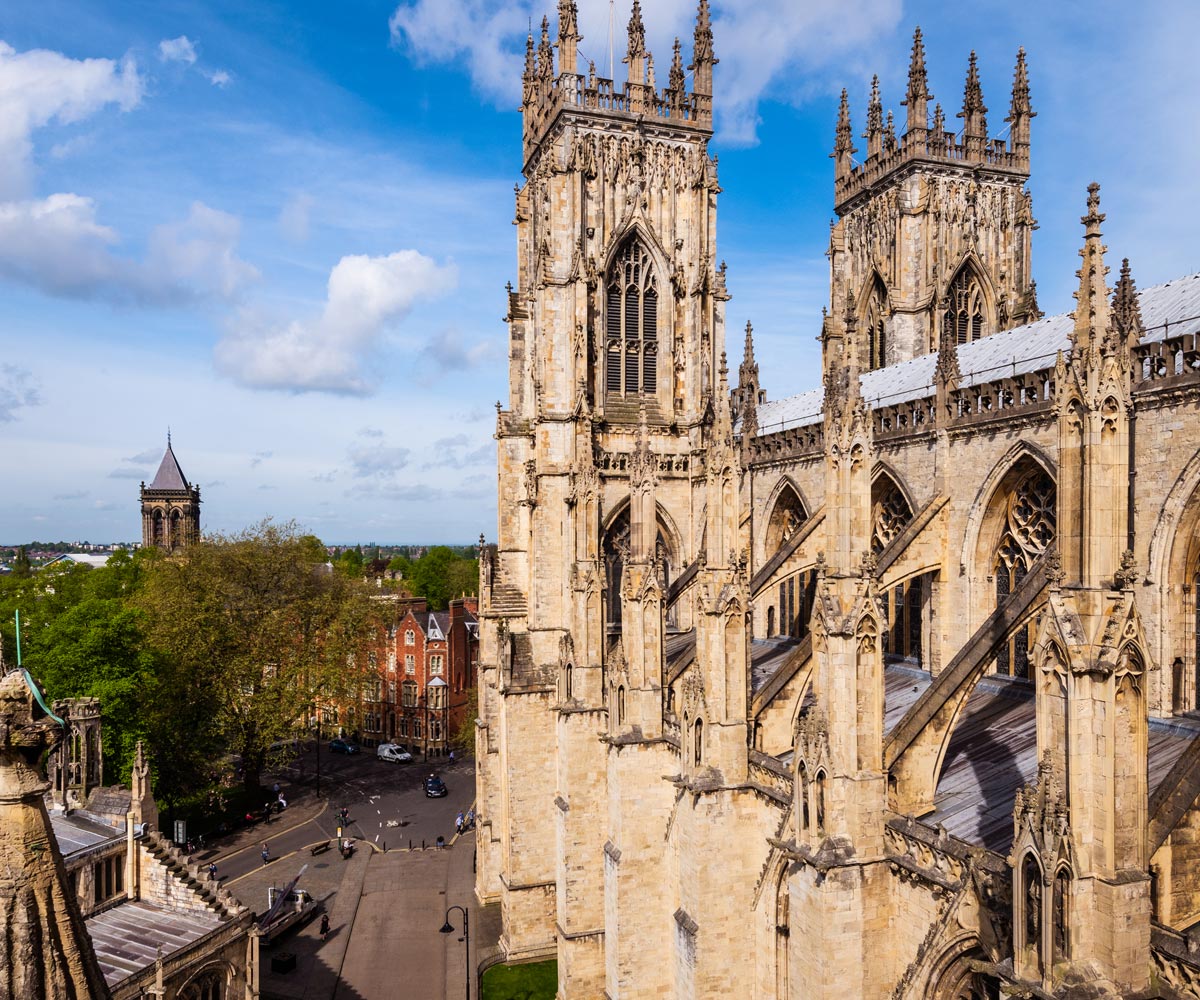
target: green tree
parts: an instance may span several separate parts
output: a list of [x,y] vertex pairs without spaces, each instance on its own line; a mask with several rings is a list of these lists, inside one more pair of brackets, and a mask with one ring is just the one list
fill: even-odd
[[342,701],[357,700],[368,670],[366,647],[372,634],[375,611],[363,586],[314,562],[312,546],[305,543],[292,524],[276,525],[268,521],[232,537],[214,537],[188,549],[181,558],[158,562],[146,582],[141,602],[148,615],[148,636],[170,665],[171,680],[208,710],[207,735],[240,757],[246,792],[257,793],[261,772],[273,760],[272,746],[293,737],[307,722],[317,700]]
[[31,566],[26,547],[21,545],[17,550],[13,568],[13,576],[20,578],[27,578],[32,574]]

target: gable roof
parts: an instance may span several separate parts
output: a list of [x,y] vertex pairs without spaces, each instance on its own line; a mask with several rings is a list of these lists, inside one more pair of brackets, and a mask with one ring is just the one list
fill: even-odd
[[187,491],[190,487],[174,454],[169,437],[167,447],[157,472],[149,488],[153,490]]
[[[957,346],[962,388],[1007,376],[1017,376],[1052,367],[1059,350],[1069,355],[1074,314],[1064,312]],[[1192,274],[1140,291],[1139,300],[1145,332],[1141,343],[1150,343],[1174,336],[1200,332],[1200,274]],[[933,395],[937,354],[933,353],[860,374],[863,397],[873,409]],[[758,436],[822,420],[823,388],[817,388],[788,397],[758,405]]]

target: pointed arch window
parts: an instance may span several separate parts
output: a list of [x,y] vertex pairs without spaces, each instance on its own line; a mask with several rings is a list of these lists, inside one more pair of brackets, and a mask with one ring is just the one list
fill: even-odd
[[[1054,542],[1056,535],[1056,485],[1046,472],[1039,468],[1023,476],[1008,499],[1005,524],[1001,534],[994,569],[997,607],[1020,585],[1034,563]],[[1031,621],[1017,628],[1006,647],[1000,649],[997,662],[998,672],[1020,677],[1029,677],[1029,652],[1036,622]]]
[[657,280],[649,253],[637,239],[631,239],[625,245],[610,269],[606,286],[606,389],[609,396],[653,395],[657,390],[659,341],[657,328],[658,316],[658,297]]
[[880,279],[876,277],[871,295],[868,301],[864,322],[868,345],[869,368],[873,370],[885,367],[887,363],[887,334],[885,320],[887,314],[886,291]]
[[950,284],[947,294],[947,305],[943,320],[946,328],[950,330],[957,344],[964,344],[984,337],[985,311],[985,301],[983,288],[974,270],[969,267],[963,267]]

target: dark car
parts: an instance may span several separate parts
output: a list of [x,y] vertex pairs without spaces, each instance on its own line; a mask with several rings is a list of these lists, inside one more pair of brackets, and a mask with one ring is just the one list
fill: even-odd
[[448,790],[443,780],[435,775],[431,775],[424,780],[424,788],[426,797],[444,797],[448,794]]
[[339,738],[335,738],[329,742],[329,752],[334,753],[355,754],[360,752],[359,746],[351,740]]

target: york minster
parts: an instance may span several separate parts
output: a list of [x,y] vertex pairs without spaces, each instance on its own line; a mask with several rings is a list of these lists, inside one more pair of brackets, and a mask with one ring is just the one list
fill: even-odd
[[482,552],[476,896],[502,906],[505,958],[556,957],[560,998],[799,998],[1200,997],[1200,810],[1200,689],[1200,274],[1138,289],[1136,261],[1106,247],[1100,185],[1079,190],[1079,260],[1040,260],[1040,273],[1079,268],[1074,312],[1048,317],[1039,309],[1031,236],[1038,223],[1028,184],[1038,137],[1025,51],[1014,52],[1011,81],[984,81],[972,52],[960,102],[933,103],[918,29],[901,107],[886,111],[876,88],[857,122],[846,94],[830,134],[833,156],[828,301],[818,329],[823,359],[806,392],[779,399],[755,359],[753,329],[725,330],[728,276],[717,241],[718,165],[709,150],[720,72],[708,1],[700,0],[689,55],[677,44],[657,80],[637,0],[629,17],[622,84],[580,60],[576,2],[566,0],[527,40],[522,99],[523,182],[516,192],[517,268],[507,301],[509,394],[498,414],[499,534]]

